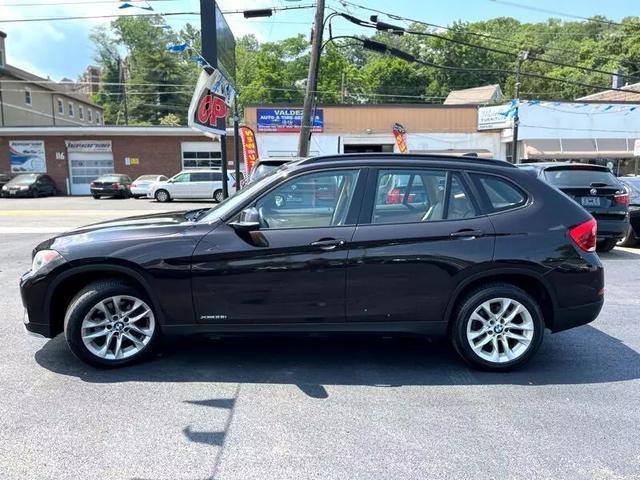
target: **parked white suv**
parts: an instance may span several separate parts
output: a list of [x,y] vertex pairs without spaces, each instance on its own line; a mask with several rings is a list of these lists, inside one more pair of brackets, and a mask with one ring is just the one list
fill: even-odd
[[[200,170],[182,171],[166,181],[154,183],[150,188],[147,195],[150,198],[154,198],[160,202],[166,202],[175,199],[213,199],[218,202],[223,201],[222,182],[222,172],[218,169],[202,169]],[[235,191],[235,179],[233,173],[228,173],[228,187],[230,192]]]

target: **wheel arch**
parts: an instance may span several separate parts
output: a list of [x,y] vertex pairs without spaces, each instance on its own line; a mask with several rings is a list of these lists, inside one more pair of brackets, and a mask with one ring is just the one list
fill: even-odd
[[448,329],[452,325],[455,308],[468,292],[489,282],[497,282],[508,283],[520,288],[532,296],[538,303],[542,311],[546,328],[553,329],[557,304],[555,294],[549,283],[542,275],[523,269],[504,268],[491,270],[469,277],[459,284],[454,291],[448,304],[445,313],[445,317],[448,323]]
[[144,275],[131,266],[111,264],[93,264],[74,267],[66,271],[58,277],[48,290],[46,301],[47,313],[50,322],[52,335],[62,332],[64,328],[64,318],[68,305],[75,295],[86,285],[95,281],[107,279],[118,279],[126,282],[138,289],[147,296],[151,302],[159,322],[163,324],[162,311],[158,300]]

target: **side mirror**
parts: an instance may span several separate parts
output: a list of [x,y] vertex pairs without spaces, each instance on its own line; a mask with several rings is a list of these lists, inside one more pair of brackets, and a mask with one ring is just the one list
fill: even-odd
[[237,231],[248,232],[259,230],[261,225],[260,218],[260,214],[257,208],[253,207],[250,207],[245,209],[241,212],[238,220],[234,222],[228,224]]

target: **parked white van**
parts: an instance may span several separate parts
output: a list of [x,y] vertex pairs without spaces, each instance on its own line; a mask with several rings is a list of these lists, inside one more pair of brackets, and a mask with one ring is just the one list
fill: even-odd
[[[166,181],[158,182],[154,183],[150,188],[147,195],[148,198],[154,198],[160,202],[166,202],[175,199],[213,199],[217,202],[223,201],[222,180],[222,173],[220,169],[201,169],[197,170],[182,171]],[[228,172],[228,186],[230,194],[235,191],[235,178],[232,172]]]

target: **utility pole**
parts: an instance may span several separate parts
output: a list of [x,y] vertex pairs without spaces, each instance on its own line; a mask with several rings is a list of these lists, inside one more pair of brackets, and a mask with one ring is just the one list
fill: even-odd
[[521,70],[522,64],[528,57],[529,51],[523,51],[518,54],[516,65],[515,99],[515,111],[513,121],[512,155],[512,163],[520,163],[518,157],[518,140],[519,118],[519,105],[520,97],[521,75]]
[[126,88],[126,75],[123,68],[123,63],[121,57],[118,55],[117,59],[118,65],[119,82],[121,83],[123,98],[123,102],[125,123],[128,127],[129,116],[128,118],[128,104]]
[[345,98],[345,72],[342,72],[341,85],[341,104],[344,104]]
[[308,156],[311,131],[313,121],[311,117],[313,101],[317,88],[317,81],[321,50],[324,21],[324,14],[325,0],[317,0],[316,5],[316,10],[312,35],[311,57],[309,66],[305,98],[304,101],[298,149],[298,156],[303,157]]
[[236,192],[240,190],[241,186],[240,177],[240,149],[239,126],[238,101],[237,95],[234,100],[234,114],[233,118],[234,124],[233,123],[234,135],[234,157],[235,179],[235,188]]

